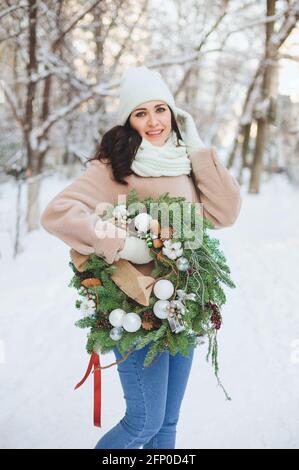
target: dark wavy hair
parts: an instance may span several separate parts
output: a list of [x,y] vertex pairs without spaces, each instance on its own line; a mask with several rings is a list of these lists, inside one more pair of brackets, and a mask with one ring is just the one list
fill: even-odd
[[[84,163],[85,167],[89,161],[98,160],[109,165],[111,165],[114,178],[116,181],[124,185],[128,185],[128,182],[123,179],[124,177],[134,173],[130,167],[138,149],[142,141],[141,137],[137,131],[131,127],[129,120],[130,120],[130,115],[124,125],[118,125],[113,127],[104,134],[101,141],[97,146],[94,156],[88,159]],[[177,137],[177,146],[181,145],[179,141],[182,137],[180,132],[173,112],[171,108],[169,108],[171,112],[171,126]]]

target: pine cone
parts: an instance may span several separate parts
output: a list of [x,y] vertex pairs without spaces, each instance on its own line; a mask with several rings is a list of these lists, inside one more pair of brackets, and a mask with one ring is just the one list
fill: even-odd
[[156,317],[155,317],[153,321],[153,326],[155,329],[159,329],[161,327],[162,323],[162,321]]
[[147,311],[143,313],[143,319],[146,320],[152,321],[154,319],[155,315],[154,316],[153,312],[149,311]]
[[[156,328],[154,329],[159,329],[162,324],[162,321],[155,316],[153,312],[149,311],[147,311],[143,313],[142,327],[143,325],[143,323],[152,325],[152,328],[150,329]],[[145,329],[147,329],[146,326]]]
[[102,317],[96,321],[96,327],[99,329],[106,329],[111,327],[111,325],[107,317]]
[[142,320],[142,325],[143,329],[148,330],[148,331],[153,329],[153,323],[150,321],[148,321],[144,320],[143,322]]

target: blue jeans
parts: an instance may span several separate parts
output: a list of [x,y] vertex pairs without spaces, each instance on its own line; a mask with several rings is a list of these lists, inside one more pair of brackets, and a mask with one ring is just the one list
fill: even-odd
[[[143,348],[130,354],[128,358],[117,366],[126,402],[126,409],[125,416],[96,443],[95,449],[136,449],[140,448],[149,449],[175,449],[176,427],[178,422],[180,409],[186,388],[192,364],[194,352],[194,347],[190,346],[189,354],[187,358],[178,353],[172,356],[167,350],[156,356],[149,367],[143,367],[143,362],[150,346],[148,345]],[[116,347],[112,349],[117,360],[122,357]]]

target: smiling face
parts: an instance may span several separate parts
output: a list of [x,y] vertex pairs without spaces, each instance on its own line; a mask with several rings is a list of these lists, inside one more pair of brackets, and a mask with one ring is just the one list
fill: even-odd
[[141,137],[147,140],[157,146],[162,146],[168,138],[172,130],[171,123],[171,111],[167,104],[163,101],[158,100],[156,101],[148,101],[137,106],[132,112],[130,116],[130,126],[137,131]]

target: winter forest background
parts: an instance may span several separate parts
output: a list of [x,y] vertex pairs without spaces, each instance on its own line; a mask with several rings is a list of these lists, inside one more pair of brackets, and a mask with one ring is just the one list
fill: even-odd
[[[39,221],[40,213],[49,200],[82,172],[82,163],[92,155],[103,133],[114,125],[119,82],[122,72],[130,65],[145,65],[159,71],[168,83],[178,106],[188,110],[195,119],[204,144],[215,146],[221,159],[242,186],[242,210],[234,226],[216,232],[230,265],[237,289],[229,292],[223,314],[225,322],[219,336],[220,376],[233,401],[227,402],[217,384],[210,365],[205,363],[205,345],[198,347],[181,413],[177,441],[178,448],[298,448],[299,422],[299,332],[297,299],[299,266],[299,22],[299,3],[295,0],[143,0],[54,0],[0,0],[0,272],[1,298],[0,337],[0,448],[92,448],[101,435],[119,421],[125,408],[116,368],[103,370],[103,429],[92,427],[92,379],[81,390],[72,390],[86,369],[85,332],[73,326],[79,315],[73,307],[75,295],[67,286],[71,276],[66,245],[43,230]],[[112,358],[107,355],[103,360],[110,364]]]

